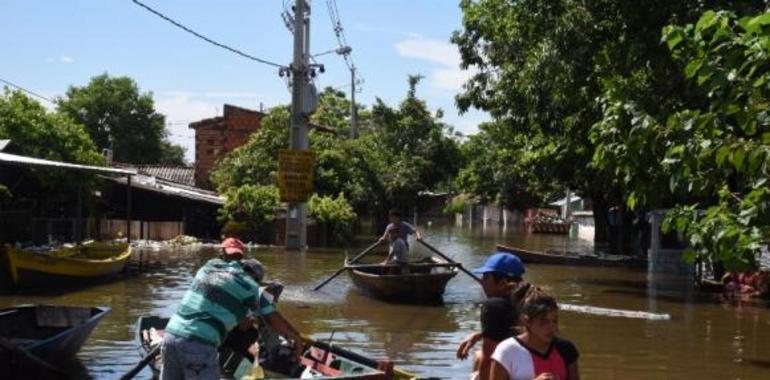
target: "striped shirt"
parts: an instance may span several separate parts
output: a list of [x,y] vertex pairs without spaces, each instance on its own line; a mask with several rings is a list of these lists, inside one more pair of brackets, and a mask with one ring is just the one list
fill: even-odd
[[228,262],[218,258],[208,261],[197,273],[190,288],[184,296],[180,305],[166,327],[166,331],[178,336],[189,338],[203,343],[219,346],[229,332],[242,320],[251,315],[265,315],[275,312],[275,308],[271,301],[263,295],[259,285],[247,274],[243,270],[239,262],[234,261]]

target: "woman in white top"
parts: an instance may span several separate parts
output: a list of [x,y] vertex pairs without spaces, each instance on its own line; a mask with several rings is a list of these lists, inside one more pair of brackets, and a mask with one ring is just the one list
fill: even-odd
[[492,356],[492,367],[490,373],[490,380],[579,380],[578,360],[579,354],[576,348],[570,341],[557,337],[558,327],[557,311],[558,307],[554,298],[538,288],[533,288],[525,298],[521,312],[521,321],[524,328],[524,332],[516,336],[506,339],[497,346]]

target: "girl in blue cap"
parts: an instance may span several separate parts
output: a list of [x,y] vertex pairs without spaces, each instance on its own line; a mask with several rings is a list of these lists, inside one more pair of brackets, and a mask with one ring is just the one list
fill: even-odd
[[491,356],[498,343],[514,335],[513,327],[518,324],[519,319],[517,306],[531,285],[523,281],[522,277],[525,272],[524,265],[517,256],[504,252],[496,252],[488,258],[483,266],[472,271],[482,275],[481,284],[487,298],[482,304],[480,317],[481,321],[481,331],[472,333],[461,342],[457,350],[457,357],[462,360],[466,359],[471,349],[478,341],[482,342],[481,350],[477,351],[474,357],[473,373],[471,378],[482,379],[488,379],[491,366]]

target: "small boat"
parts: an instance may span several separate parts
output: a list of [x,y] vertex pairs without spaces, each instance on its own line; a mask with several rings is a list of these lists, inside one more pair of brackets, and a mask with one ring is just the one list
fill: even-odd
[[571,224],[570,222],[565,220],[557,215],[551,210],[540,210],[536,215],[526,218],[524,222],[527,232],[532,233],[564,234],[568,234],[570,230]]
[[127,261],[131,254],[131,247],[125,243],[95,242],[91,241],[79,245],[63,246],[53,250],[45,250],[21,249],[7,244],[2,251],[12,285],[20,287],[49,286],[53,284],[69,283],[73,284],[88,280],[103,278],[116,274],[124,270]]
[[345,265],[355,285],[364,292],[374,297],[389,301],[408,303],[440,303],[448,281],[457,275],[460,264],[439,262],[432,259],[428,262],[417,262],[406,265],[388,264],[349,264],[346,260]]
[[500,245],[497,245],[497,250],[511,253],[517,256],[525,263],[581,266],[611,266],[624,267],[647,268],[648,264],[646,259],[619,255],[608,255],[604,254],[598,255],[566,254],[534,251]]
[[[254,357],[247,348],[255,342],[259,342],[260,352],[267,353],[259,358],[260,365],[264,374],[263,379],[309,378],[326,379],[394,379],[398,380],[415,379],[414,375],[386,364],[390,362],[377,361],[330,344],[305,338],[305,352],[297,361],[290,348],[281,344],[271,345],[270,341],[281,342],[270,327],[261,326],[259,330],[254,329],[230,335],[219,350],[220,377],[224,379],[239,379],[252,375]],[[148,355],[162,340],[168,319],[154,316],[143,316],[138,319],[135,335],[136,343],[142,356]],[[163,359],[159,354],[149,364],[156,376],[159,372]],[[265,331],[262,335],[259,331]]]
[[0,309],[0,339],[5,347],[29,353],[46,361],[59,361],[74,357],[100,321],[111,309],[107,307],[85,307],[50,305],[22,305],[15,307]]

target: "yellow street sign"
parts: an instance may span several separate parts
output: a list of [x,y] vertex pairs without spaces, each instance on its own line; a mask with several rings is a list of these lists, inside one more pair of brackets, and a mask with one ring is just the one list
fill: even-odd
[[308,150],[280,150],[279,155],[278,184],[281,201],[294,203],[306,201],[312,193],[313,189],[314,170],[313,153]]

